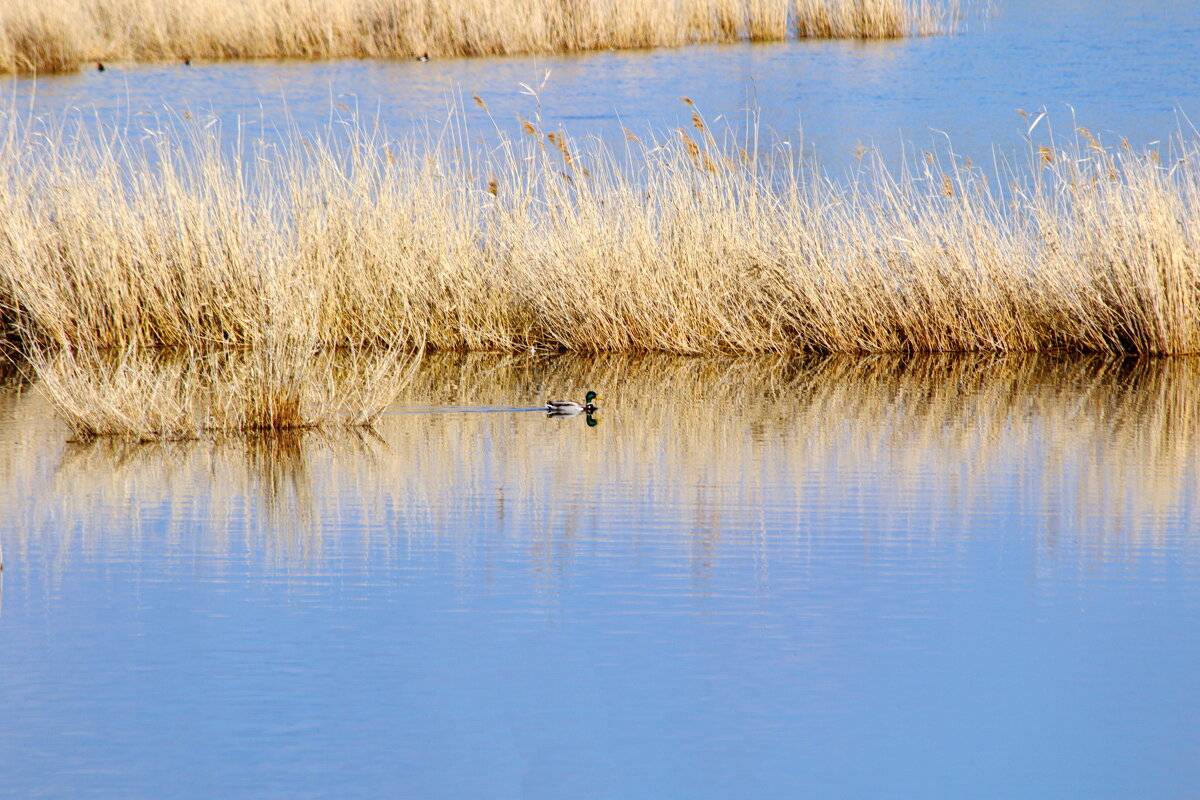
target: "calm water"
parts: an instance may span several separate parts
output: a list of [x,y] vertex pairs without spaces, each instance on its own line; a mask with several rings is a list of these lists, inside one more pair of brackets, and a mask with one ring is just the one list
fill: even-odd
[[[1194,359],[892,358],[807,360],[555,359],[433,356],[373,436],[151,446],[72,445],[36,391],[13,383],[0,394],[0,535],[5,555],[0,623],[0,796],[88,797],[771,798],[784,797],[1193,797],[1200,782],[1200,542],[1197,531],[1200,362]],[[479,409],[532,404],[591,386],[603,392],[601,421]]]
[[[1200,363],[1193,359],[889,358],[813,360],[546,359],[433,356],[373,436],[147,446],[73,444],[36,391],[13,378],[0,387],[0,797],[838,798],[1193,798],[1200,783],[1200,509]],[[996,19],[973,18],[962,36],[887,43],[809,42],[529,58],[380,63],[116,65],[104,73],[2,81],[16,104],[42,114],[94,113],[149,136],[168,108],[218,116],[225,133],[319,128],[356,110],[397,133],[444,118],[450,93],[481,94],[504,131],[537,108],[518,86],[553,71],[541,95],[546,122],[619,142],[621,124],[639,131],[688,123],[679,95],[693,96],[709,119],[741,120],[753,105],[768,128],[843,165],[857,143],[926,146],[944,130],[963,153],[1020,148],[1025,126],[1013,110],[1047,108],[1059,136],[1077,122],[1140,146],[1170,136],[1183,113],[1200,114],[1200,2],[1004,2]],[[502,409],[581,393],[592,386],[605,398],[599,424]],[[468,98],[470,124],[484,135],[492,125]]]
[[958,151],[986,163],[994,146],[1005,152],[1020,151],[1027,125],[1014,110],[1047,108],[1057,136],[1072,136],[1072,116],[1115,146],[1120,135],[1138,147],[1169,138],[1183,123],[1178,113],[1200,117],[1200,4],[1192,0],[997,0],[995,16],[970,12],[961,35],[876,43],[811,41],[542,57],[437,60],[428,62],[243,63],[151,66],[113,65],[104,73],[2,80],[17,106],[63,117],[73,109],[126,123],[138,136],[159,128],[169,109],[218,116],[226,136],[258,137],[292,125],[306,131],[356,113],[362,120],[378,120],[394,135],[444,119],[452,95],[463,97],[473,135],[488,136],[494,125],[469,97],[475,92],[485,99],[500,130],[519,136],[516,114],[532,117],[538,106],[521,88],[551,73],[542,91],[542,113],[548,127],[561,125],[577,135],[598,135],[620,147],[622,124],[640,133],[690,125],[690,110],[677,98],[690,95],[711,122],[732,121],[743,128],[749,108],[759,109],[766,132],[811,147],[840,172],[859,143],[894,157],[904,141],[922,148],[945,144],[945,133]]

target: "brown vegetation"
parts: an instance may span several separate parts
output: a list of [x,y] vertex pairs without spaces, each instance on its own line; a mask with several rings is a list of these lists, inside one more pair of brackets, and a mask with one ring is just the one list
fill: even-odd
[[1032,148],[1027,164],[988,176],[968,162],[926,154],[898,175],[868,160],[850,182],[838,182],[732,142],[716,141],[697,114],[696,126],[660,142],[635,142],[621,159],[599,145],[584,146],[529,121],[521,138],[484,153],[471,151],[465,134],[397,146],[358,129],[347,142],[300,138],[245,159],[221,154],[209,132],[159,132],[142,151],[136,143],[34,130],[11,135],[0,149],[0,307],[6,329],[40,347],[89,348],[262,346],[276,340],[305,341],[314,349],[382,344],[410,349],[731,352],[1031,351],[1053,349],[1154,354],[1200,352],[1200,153],[1191,145],[1165,164],[1157,153],[1108,148],[1081,130],[1078,143]]
[[953,26],[958,4],[939,0],[607,0],[592,3],[561,0],[144,0],[0,0],[0,72],[62,71],[95,61],[284,58],[409,58],[427,53],[434,57],[535,53],[683,45],[698,42],[783,39],[790,35],[832,37],[888,38],[948,31]]
[[79,441],[109,436],[142,441],[192,439],[204,434],[368,427],[401,390],[417,359],[397,351],[377,349],[364,353],[313,352],[299,342],[283,342],[246,351],[220,350],[206,353],[133,350],[116,353],[65,349],[51,355],[40,352],[31,362],[40,388]]

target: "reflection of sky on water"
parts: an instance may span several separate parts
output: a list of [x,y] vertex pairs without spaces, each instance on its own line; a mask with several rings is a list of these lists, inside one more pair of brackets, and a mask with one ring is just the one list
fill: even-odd
[[0,634],[1,765],[14,792],[54,786],[69,795],[231,795],[468,797],[1085,796],[1184,796],[1196,782],[1198,573],[1196,363],[1191,359],[905,358],[775,360],[557,359],[446,355],[430,357],[399,406],[525,406],[593,385],[605,401],[601,426],[529,413],[394,413],[383,418],[376,437],[137,447],[68,445],[35,392],[0,395],[0,533],[7,557]]
[[1014,109],[1050,108],[1058,135],[1071,135],[1070,105],[1079,121],[1113,144],[1124,135],[1136,146],[1171,136],[1177,129],[1176,111],[1200,114],[1200,47],[1200,5],[1182,1],[1149,5],[1131,2],[1035,3],[1031,0],[1005,0],[997,17],[986,21],[973,14],[962,35],[890,42],[803,42],[585,54],[562,57],[523,57],[416,62],[252,63],[120,67],[60,77],[8,80],[17,105],[57,114],[73,106],[125,117],[137,129],[166,107],[218,114],[231,137],[240,117],[251,136],[283,126],[288,115],[301,130],[320,127],[342,113],[339,102],[371,121],[377,114],[392,135],[444,118],[453,92],[465,97],[471,131],[486,138],[493,126],[469,98],[481,94],[502,130],[517,135],[516,115],[532,116],[537,105],[519,88],[553,72],[543,92],[543,117],[550,127],[562,125],[577,136],[596,134],[619,146],[622,124],[638,133],[690,125],[689,110],[676,98],[692,96],[711,123],[721,117],[743,124],[747,108],[759,108],[765,128],[779,135],[814,146],[839,169],[860,142],[894,156],[902,141],[925,147],[945,141],[937,131],[948,133],[956,150],[984,162],[995,144],[1007,152],[1020,149],[1024,127]]

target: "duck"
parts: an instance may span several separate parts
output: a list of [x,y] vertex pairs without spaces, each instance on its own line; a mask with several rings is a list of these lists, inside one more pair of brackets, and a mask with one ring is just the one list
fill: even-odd
[[596,411],[598,407],[594,402],[598,396],[595,391],[588,391],[586,395],[584,405],[573,401],[566,401],[556,400],[547,402],[547,411],[552,414],[559,415],[572,415],[583,413],[591,414]]

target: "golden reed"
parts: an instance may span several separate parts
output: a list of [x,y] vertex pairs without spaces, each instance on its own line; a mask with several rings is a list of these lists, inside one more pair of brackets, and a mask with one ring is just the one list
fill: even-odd
[[789,36],[891,38],[951,31],[958,14],[957,0],[598,0],[592,3],[557,0],[193,0],[0,0],[0,72],[46,72],[70,70],[88,62],[251,59],[256,58],[389,58],[473,56],[672,46],[701,42],[784,39]]
[[381,412],[394,401],[420,360],[419,355],[381,348],[354,352],[315,351],[301,342],[276,342],[250,350],[168,351],[133,348],[120,352],[100,352],[90,348],[36,354],[30,362],[39,387],[78,441],[107,437],[139,441],[186,440],[231,433],[277,433],[285,431],[371,427]]
[[342,141],[301,136],[248,157],[221,153],[217,134],[187,120],[140,141],[12,123],[0,146],[0,322],[17,349],[168,347],[204,349],[302,341],[302,351],[364,345],[436,350],[662,351],[672,353],[1038,351],[1168,354],[1200,352],[1200,151],[1183,143],[1172,157],[1103,145],[1087,132],[1031,150],[1023,163],[988,175],[964,160],[927,154],[897,173],[865,160],[854,182],[835,181],[780,156],[758,155],[751,141],[717,140],[697,113],[695,126],[660,142],[630,142],[624,155],[527,124],[518,138],[482,152],[464,131],[396,144],[366,125],[350,128]]

